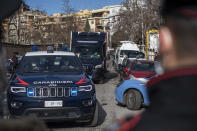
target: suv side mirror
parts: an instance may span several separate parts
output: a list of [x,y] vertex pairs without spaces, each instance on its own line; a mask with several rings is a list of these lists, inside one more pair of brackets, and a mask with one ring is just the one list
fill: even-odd
[[92,74],[87,74],[88,78],[91,79],[93,78]]
[[84,70],[85,70],[87,75],[92,75],[93,67],[92,65],[86,65],[85,67],[84,65]]
[[91,80],[93,76],[91,75],[93,75],[92,70],[86,69],[86,74]]

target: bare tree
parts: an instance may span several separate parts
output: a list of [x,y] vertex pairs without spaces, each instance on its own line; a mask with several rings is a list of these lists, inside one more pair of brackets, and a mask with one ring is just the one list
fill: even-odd
[[[70,41],[70,35],[71,31],[77,31],[78,26],[80,19],[77,18],[74,14],[74,10],[70,5],[70,1],[68,0],[62,0],[63,4],[61,5],[63,5],[62,9],[64,13],[59,16],[47,16],[45,10],[41,10],[40,6],[39,8],[38,6],[36,10],[32,10],[32,12],[38,12],[39,14],[33,16],[35,17],[31,18],[33,22],[31,24],[31,28],[27,30],[29,32],[25,33],[26,38],[25,39],[26,43],[35,44],[43,44],[45,45],[58,43],[59,44],[68,44]],[[15,25],[11,26],[16,28],[15,30],[17,31],[17,22],[14,22],[17,20],[16,15],[12,15],[14,16],[9,19],[8,23],[15,23],[13,24]],[[18,38],[20,40],[18,36],[20,35],[16,35],[16,37],[14,40]],[[18,32],[14,33],[17,34],[18,34]],[[8,34],[10,33],[8,30]],[[9,39],[11,38],[9,37],[8,37]]]
[[[55,17],[51,16],[48,16],[44,18],[38,18],[38,19],[34,21],[34,24],[30,34],[29,35],[29,39],[35,43],[46,44],[65,44],[70,45],[68,44],[70,41],[70,32],[72,31],[76,31],[77,29],[76,18],[74,14],[72,14],[74,11],[74,9],[70,7],[69,2],[69,0],[63,0],[63,5],[62,9],[64,12],[65,13],[56,17],[60,20],[56,21],[55,19],[56,19]],[[54,19],[54,21],[52,21],[49,19]],[[46,21],[51,21],[49,22]]]
[[[141,0],[126,0],[124,3],[124,5],[120,12],[119,17],[120,15],[118,23],[115,28],[116,28],[117,32],[111,37],[116,39],[112,42],[116,42],[116,43],[121,40],[130,40],[135,42],[138,44],[145,44],[146,32],[151,29],[159,29],[160,24],[160,20],[159,11],[160,0],[147,0],[149,1]],[[122,36],[123,37],[117,37],[118,34]]]
[[70,6],[70,0],[62,0],[63,4],[62,11],[66,14],[73,14],[75,10],[73,10],[75,9]]
[[73,9],[70,5],[70,0],[62,0],[63,2],[63,6],[62,11],[63,9],[64,14],[67,14],[67,16],[68,17],[64,18],[64,24],[62,25],[63,29],[61,32],[62,32],[62,37],[63,37],[65,38],[61,38],[65,40],[65,43],[69,43],[70,41],[70,33],[73,31],[77,31],[77,23],[78,21],[74,13],[75,12],[74,7]]

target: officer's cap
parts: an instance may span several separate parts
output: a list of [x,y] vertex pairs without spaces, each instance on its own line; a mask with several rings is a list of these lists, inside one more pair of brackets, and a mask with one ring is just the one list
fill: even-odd
[[19,8],[21,4],[21,0],[0,0],[0,21],[14,13],[14,11],[15,11]]
[[179,16],[183,16],[191,18],[197,18],[197,0],[163,0],[162,2],[161,11],[161,15],[164,17],[172,15]]

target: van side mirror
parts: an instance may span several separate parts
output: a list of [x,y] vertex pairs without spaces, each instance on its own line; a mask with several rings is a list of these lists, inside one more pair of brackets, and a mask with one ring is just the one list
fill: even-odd
[[119,70],[122,71],[123,71],[124,67],[124,65],[119,65]]
[[129,71],[128,68],[124,68],[123,71],[128,72]]

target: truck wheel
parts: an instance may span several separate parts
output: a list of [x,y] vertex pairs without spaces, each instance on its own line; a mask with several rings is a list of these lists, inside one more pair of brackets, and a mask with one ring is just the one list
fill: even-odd
[[104,84],[104,79],[103,77],[100,81],[99,79],[99,84]]
[[104,78],[99,79],[101,80],[94,80],[94,83],[97,84],[104,84]]
[[93,127],[97,126],[98,122],[98,115],[99,111],[98,104],[96,101],[96,105],[94,115],[91,121],[88,125],[89,127]]
[[140,109],[142,102],[142,98],[140,92],[132,89],[130,90],[126,93],[126,105],[128,109],[132,110],[136,110]]

